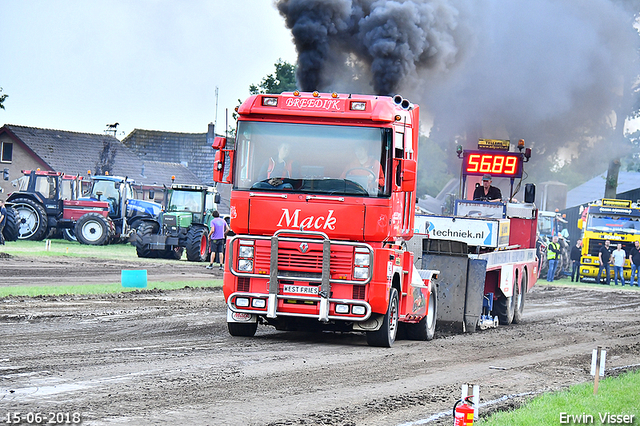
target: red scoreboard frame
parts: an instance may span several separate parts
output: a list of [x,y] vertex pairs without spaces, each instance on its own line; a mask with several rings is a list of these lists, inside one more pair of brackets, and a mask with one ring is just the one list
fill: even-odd
[[464,151],[462,170],[463,175],[480,175],[489,174],[494,177],[522,178],[523,162],[522,155],[519,153],[500,151]]

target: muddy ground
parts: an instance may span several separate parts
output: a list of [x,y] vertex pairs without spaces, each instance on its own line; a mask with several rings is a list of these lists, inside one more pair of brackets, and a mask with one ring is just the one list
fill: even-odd
[[[537,394],[592,380],[589,374],[592,350],[599,345],[607,348],[607,376],[640,366],[640,291],[610,287],[584,289],[538,285],[526,296],[525,323],[463,335],[438,333],[432,342],[397,341],[392,349],[368,347],[364,335],[352,334],[280,332],[260,325],[255,338],[233,338],[227,334],[223,298],[220,288],[170,291],[146,291],[106,296],[9,298],[0,299],[0,417],[4,423],[8,412],[80,413],[85,425],[144,425],[159,424],[222,425],[359,425],[376,426],[430,424],[453,424],[449,414],[464,382],[480,384],[481,417],[494,410],[513,407]],[[89,259],[37,259],[0,257],[0,285],[118,282],[121,269],[140,269],[140,263]],[[150,281],[185,279],[203,280],[221,276],[219,271],[206,271],[203,264],[161,262],[145,264]]]

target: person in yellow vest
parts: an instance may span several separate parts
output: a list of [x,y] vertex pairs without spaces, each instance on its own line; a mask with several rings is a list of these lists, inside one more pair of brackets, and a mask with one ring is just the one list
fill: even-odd
[[547,279],[548,282],[553,282],[556,269],[557,265],[557,261],[560,253],[560,246],[558,242],[558,236],[556,235],[552,237],[552,242],[548,244],[547,251],[548,268]]

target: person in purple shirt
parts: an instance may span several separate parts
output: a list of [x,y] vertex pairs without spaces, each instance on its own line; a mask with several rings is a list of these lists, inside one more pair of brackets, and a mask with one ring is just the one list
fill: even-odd
[[228,232],[229,228],[227,224],[220,216],[218,211],[214,211],[212,221],[211,219],[209,236],[211,249],[210,264],[205,268],[212,269],[216,254],[218,254],[220,264],[219,269],[224,271],[224,248],[226,233]]

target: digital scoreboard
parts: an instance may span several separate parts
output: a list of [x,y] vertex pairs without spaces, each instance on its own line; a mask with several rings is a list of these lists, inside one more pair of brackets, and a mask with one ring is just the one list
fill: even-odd
[[464,175],[480,175],[489,174],[493,177],[521,178],[523,169],[522,164],[522,154],[514,152],[494,151],[464,151],[462,171]]

